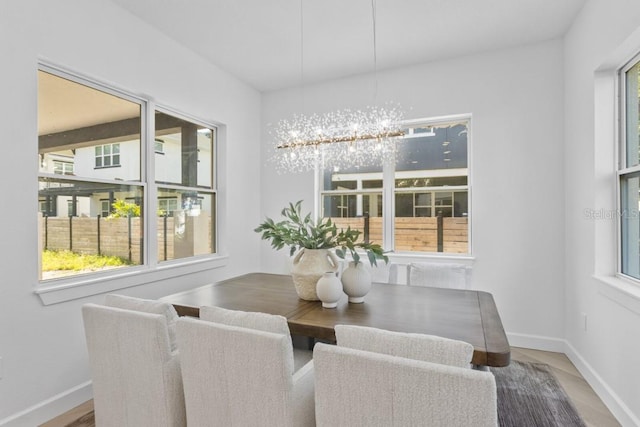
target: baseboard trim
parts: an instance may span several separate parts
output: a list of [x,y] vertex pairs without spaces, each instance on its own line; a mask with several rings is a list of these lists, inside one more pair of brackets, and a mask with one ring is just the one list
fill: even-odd
[[566,341],[563,339],[534,335],[515,333],[507,333],[509,344],[513,347],[520,347],[539,350],[564,353]]
[[48,421],[91,399],[92,395],[91,381],[88,381],[63,392],[33,406],[4,419],[0,420],[0,427],[13,427],[36,426]]
[[640,420],[597,373],[586,361],[568,341],[565,341],[565,348],[564,352],[607,407],[622,426],[640,426]]

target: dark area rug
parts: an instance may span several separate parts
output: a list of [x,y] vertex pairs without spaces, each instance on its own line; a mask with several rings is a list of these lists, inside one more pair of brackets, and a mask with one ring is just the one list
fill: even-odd
[[508,367],[500,368],[490,368],[491,372],[495,375],[497,387],[498,412],[499,426],[504,427],[553,427],[557,426],[568,427],[582,427],[586,426],[568,397],[547,365],[543,363],[531,363],[512,361]]

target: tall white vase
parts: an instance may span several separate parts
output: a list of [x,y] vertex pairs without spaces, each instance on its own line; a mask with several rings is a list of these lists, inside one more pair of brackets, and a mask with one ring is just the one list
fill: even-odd
[[292,276],[296,291],[299,297],[304,300],[315,301],[319,300],[316,290],[316,285],[319,279],[327,272],[337,272],[339,263],[337,258],[333,253],[326,249],[310,249],[302,248],[293,259]]
[[316,287],[317,294],[322,303],[323,308],[335,308],[343,293],[343,289],[341,281],[337,277],[335,272],[330,271],[325,273],[318,281]]
[[370,291],[372,284],[372,279],[370,271],[366,268],[362,262],[355,264],[352,260],[342,274],[343,291],[349,296],[348,301],[351,303],[364,303],[364,296]]

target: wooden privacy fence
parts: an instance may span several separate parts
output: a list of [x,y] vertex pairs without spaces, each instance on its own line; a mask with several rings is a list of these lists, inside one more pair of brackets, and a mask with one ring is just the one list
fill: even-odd
[[[116,256],[126,259],[135,264],[142,264],[142,241],[143,235],[141,218],[137,217],[127,218],[103,218],[99,217],[40,217],[41,224],[43,248],[47,250],[69,250],[77,253]],[[158,260],[174,259],[174,217],[158,217]]]
[[[395,251],[404,251],[443,252],[450,253],[468,253],[468,218],[464,217],[396,217],[395,222]],[[368,236],[368,241],[382,244],[382,217],[356,217],[354,218],[330,218],[338,227],[345,229],[349,226],[362,232],[361,239],[365,240]]]

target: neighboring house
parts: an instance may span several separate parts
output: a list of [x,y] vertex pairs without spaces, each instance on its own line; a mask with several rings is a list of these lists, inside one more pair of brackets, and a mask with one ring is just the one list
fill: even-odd
[[[128,181],[139,181],[140,159],[140,143],[137,139],[115,143],[97,144],[76,149],[45,153],[40,155],[40,172],[62,175],[75,175],[107,180]],[[94,191],[78,194],[65,193],[63,185],[58,187],[41,190],[39,198],[39,211],[50,217],[66,217],[70,216],[93,217],[99,216],[106,217],[111,213],[114,200],[118,199],[118,192]],[[156,139],[155,149],[156,157],[157,181],[165,183],[179,183],[181,179],[180,175],[181,149],[179,135],[168,134]],[[211,181],[206,172],[211,170],[211,144],[205,140],[210,139],[210,133],[199,132],[199,140],[204,140],[198,147],[198,163],[205,163],[202,167],[198,167],[198,182],[211,185]],[[170,216],[180,209],[193,208],[193,203],[185,203],[169,192],[158,194],[158,212]],[[127,201],[137,203],[136,199],[124,196]]]

